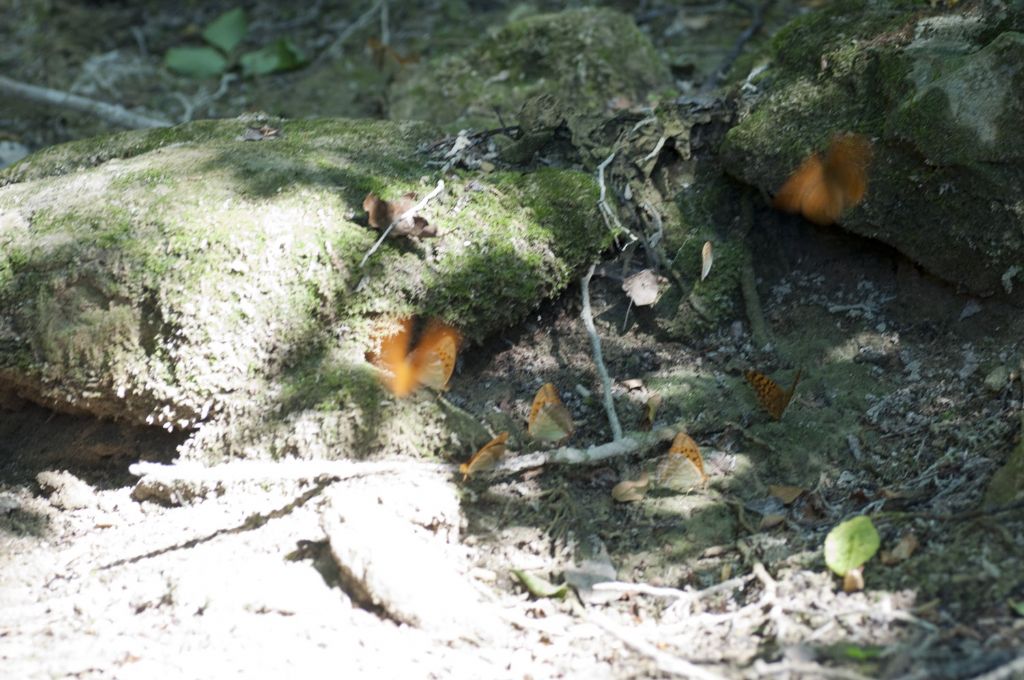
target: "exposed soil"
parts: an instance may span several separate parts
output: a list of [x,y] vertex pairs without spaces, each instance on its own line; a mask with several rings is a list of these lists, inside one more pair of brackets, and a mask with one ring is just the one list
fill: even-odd
[[[661,331],[659,308],[629,309],[621,287],[621,261],[609,260],[589,290],[620,417],[626,430],[642,429],[649,397],[662,397],[653,426],[682,425],[701,445],[710,482],[685,477],[654,485],[640,502],[621,504],[610,497],[616,482],[658,472],[668,444],[596,465],[554,465],[464,482],[451,468],[410,460],[389,472],[152,488],[137,486],[128,466],[137,461],[171,462],[180,438],[9,402],[0,413],[0,663],[5,677],[221,677],[234,671],[261,678],[329,671],[349,677],[844,677],[926,678],[1019,677],[1024,621],[1011,605],[1024,601],[1024,510],[986,511],[981,503],[989,478],[1020,439],[1022,337],[1021,310],[997,299],[972,299],[930,277],[888,247],[764,211],[757,215],[751,243],[758,293],[773,343],[755,348],[740,300],[731,323],[684,342]],[[578,426],[571,443],[579,447],[611,440],[577,287],[538,310],[535,319],[464,353],[446,398],[494,431],[508,430],[510,457],[532,449],[524,424],[536,389],[554,382]],[[400,594],[366,593],[359,578],[340,569],[324,514],[342,511],[353,497],[394,510],[479,597],[492,616],[478,628],[411,625]],[[823,538],[839,521],[860,514],[872,516],[887,552],[912,533],[919,546],[908,558],[867,563],[864,590],[847,594],[823,562]],[[770,420],[742,375],[753,367],[788,387],[799,368],[803,376],[781,421]],[[512,569],[576,586],[564,599],[530,597]],[[402,564],[413,590],[441,590],[435,582],[418,580],[426,565]],[[383,554],[409,537],[382,529],[373,550]],[[800,486],[800,495],[786,505],[768,485]],[[30,145],[60,137],[51,124],[40,123]],[[588,582],[619,581],[618,590],[592,590]],[[446,463],[459,463],[472,452],[460,449]]]

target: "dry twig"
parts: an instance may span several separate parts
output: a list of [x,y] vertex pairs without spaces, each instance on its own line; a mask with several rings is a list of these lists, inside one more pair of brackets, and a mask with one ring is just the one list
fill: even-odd
[[582,299],[583,308],[581,316],[590,339],[594,362],[602,383],[604,405],[611,429],[614,441],[621,440],[623,436],[622,429],[616,413],[612,392],[612,383],[603,361],[600,340],[593,322],[589,291],[589,283],[596,266],[592,264],[587,273],[581,281]]
[[134,113],[122,107],[58,90],[31,85],[0,76],[0,93],[28,101],[59,107],[93,115],[115,125],[131,129],[162,127],[167,127],[172,124],[165,120]]
[[341,47],[351,36],[370,22],[375,14],[381,9],[383,4],[382,0],[378,0],[365,12],[354,21],[348,24],[345,28],[338,36],[314,61],[314,65],[318,65],[326,59],[336,56]]

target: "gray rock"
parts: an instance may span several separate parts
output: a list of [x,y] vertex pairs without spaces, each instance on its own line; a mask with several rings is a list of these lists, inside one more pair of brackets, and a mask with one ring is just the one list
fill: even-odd
[[730,173],[773,194],[790,174],[811,152],[821,151],[835,132],[858,132],[875,140],[867,198],[841,216],[838,225],[855,233],[886,242],[939,277],[978,293],[1000,292],[1005,273],[1024,259],[1024,212],[1018,198],[1024,181],[1024,13],[1018,5],[977,4],[916,11],[894,2],[844,2],[793,21],[773,39],[774,65],[763,75],[766,94],[747,104],[744,119],[730,131],[722,153]]

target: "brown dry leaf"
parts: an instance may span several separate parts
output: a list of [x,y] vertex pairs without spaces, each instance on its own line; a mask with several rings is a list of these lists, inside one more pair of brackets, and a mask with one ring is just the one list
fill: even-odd
[[655,303],[659,293],[659,286],[663,279],[649,269],[645,269],[625,279],[622,288],[636,306],[647,306]]
[[913,533],[906,533],[901,538],[894,549],[891,551],[881,551],[880,555],[880,559],[882,563],[889,566],[897,564],[906,560],[914,553],[919,545],[919,541]]
[[[364,199],[363,208],[367,213],[368,221],[371,227],[378,230],[385,229],[398,219],[406,212],[415,206],[415,194],[408,193],[393,201],[386,201],[378,197],[374,192],[370,192]],[[431,237],[436,236],[436,227],[419,215],[415,215],[395,225],[391,232],[391,237],[402,236]]]
[[769,485],[768,489],[771,495],[780,500],[785,505],[790,505],[801,495],[806,491],[802,487],[787,485]]
[[843,588],[844,592],[849,593],[858,592],[864,590],[865,584],[863,573],[863,566],[862,566],[847,572],[843,579]]
[[759,530],[765,530],[773,528],[783,523],[785,519],[785,515],[779,514],[768,514],[763,516],[759,524]]
[[702,281],[706,279],[711,269],[713,262],[713,247],[711,241],[707,241],[704,245],[702,251],[702,257],[701,280]]
[[241,137],[241,141],[262,141],[266,139],[272,139],[280,137],[280,128],[274,128],[268,125],[264,125],[258,128],[254,127],[246,127]]
[[642,500],[649,485],[649,475],[645,472],[636,480],[625,480],[617,484],[612,490],[612,496],[614,500],[624,503],[629,502],[636,502]]

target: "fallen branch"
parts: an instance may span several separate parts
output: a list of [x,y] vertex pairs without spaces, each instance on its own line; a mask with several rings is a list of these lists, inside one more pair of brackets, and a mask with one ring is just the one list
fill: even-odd
[[507,459],[493,469],[493,473],[502,474],[515,473],[526,469],[540,467],[547,464],[590,464],[634,453],[654,446],[662,442],[671,441],[675,435],[675,431],[667,427],[651,432],[633,432],[625,434],[621,439],[582,449],[570,447],[562,447],[551,451],[526,454]]
[[[259,480],[297,480],[314,479],[325,476],[342,480],[380,474],[399,474],[414,469],[430,473],[454,475],[458,473],[458,464],[429,462],[406,459],[390,459],[378,461],[336,461],[294,460],[266,461],[244,460],[210,466],[190,462],[171,464],[140,462],[129,465],[129,473],[155,482],[168,483],[192,482],[213,484]],[[492,470],[480,474],[509,474],[549,464],[586,464],[632,453],[672,439],[675,430],[665,428],[654,432],[630,433],[621,440],[582,449],[564,447],[550,451],[521,455],[506,460]]]
[[122,107],[67,92],[23,83],[0,75],[0,94],[5,94],[23,100],[72,110],[93,115],[115,125],[131,129],[162,127],[168,127],[172,124],[165,120],[134,113]]
[[600,340],[593,322],[589,291],[589,283],[596,266],[592,264],[581,281],[582,299],[583,308],[581,315],[590,340],[595,365],[602,383],[604,405],[611,429],[614,442],[623,438],[622,429],[615,408],[612,392],[612,383],[603,361]]
[[360,269],[364,266],[369,258],[376,252],[393,229],[399,224],[406,220],[410,219],[423,208],[435,197],[443,191],[445,185],[443,180],[439,180],[434,189],[415,205],[403,213],[387,227],[378,239],[364,256],[360,263]]

